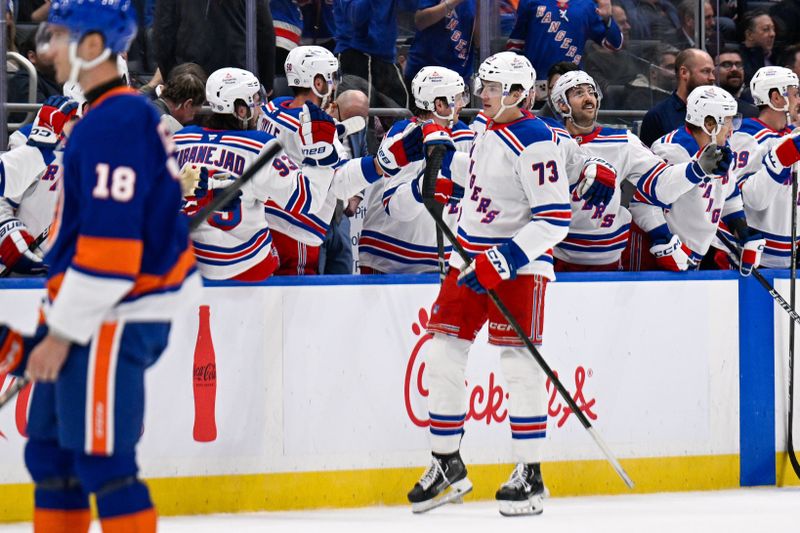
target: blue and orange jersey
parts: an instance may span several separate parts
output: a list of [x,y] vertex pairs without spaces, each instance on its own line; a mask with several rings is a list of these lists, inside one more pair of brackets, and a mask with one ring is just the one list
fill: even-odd
[[135,306],[139,318],[163,318],[164,297],[178,294],[186,279],[195,271],[195,260],[189,240],[187,220],[180,212],[182,199],[170,142],[161,129],[158,114],[146,99],[127,87],[115,87],[96,100],[87,114],[74,128],[64,154],[64,173],[62,195],[51,232],[51,245],[46,260],[50,267],[47,284],[50,307],[47,313],[48,325],[79,344],[85,343],[113,309],[116,316],[124,316],[124,306]]

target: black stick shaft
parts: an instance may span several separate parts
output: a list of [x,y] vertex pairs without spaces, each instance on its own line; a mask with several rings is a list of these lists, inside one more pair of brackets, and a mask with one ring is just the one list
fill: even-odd
[[[488,294],[493,303],[501,313],[556,388],[559,393],[585,429],[587,429],[625,483],[633,489],[633,483],[625,471],[593,428],[591,424],[575,401],[525,332],[495,291],[490,289]],[[472,259],[443,220],[438,204],[435,199],[435,179],[441,166],[445,149],[444,147],[434,147],[429,156],[423,182],[423,198],[425,206],[448,241],[466,264],[472,263]]]
[[248,182],[267,164],[279,153],[282,147],[275,139],[269,148],[257,159],[253,163],[234,183],[224,189],[222,193],[216,196],[195,215],[190,218],[189,225],[190,232],[196,229],[200,226],[216,211],[227,204],[236,197],[239,190]]

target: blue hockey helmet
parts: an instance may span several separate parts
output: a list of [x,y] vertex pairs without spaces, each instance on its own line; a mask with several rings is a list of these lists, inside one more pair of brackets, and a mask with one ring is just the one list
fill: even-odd
[[127,51],[137,32],[136,14],[131,0],[53,0],[50,7],[48,18],[48,23],[65,27],[70,30],[72,41],[78,42],[87,34],[97,32],[103,36],[106,48],[112,53],[119,54]]

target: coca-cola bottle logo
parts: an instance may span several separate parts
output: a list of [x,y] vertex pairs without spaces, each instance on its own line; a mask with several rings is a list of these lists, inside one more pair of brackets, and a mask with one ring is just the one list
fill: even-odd
[[[412,324],[411,329],[414,334],[419,337],[412,350],[407,363],[404,382],[404,400],[407,414],[412,423],[419,427],[429,427],[430,421],[427,412],[417,404],[424,403],[414,400],[427,398],[429,394],[424,382],[425,363],[420,354],[426,343],[433,338],[426,330],[430,316],[425,308],[420,308],[418,315],[418,321]],[[495,372],[489,372],[487,385],[471,385],[465,380],[465,385],[468,389],[468,399],[467,420],[484,421],[487,425],[504,422],[508,415],[505,403],[510,395],[497,382]],[[574,371],[574,387],[565,386],[574,390],[573,399],[588,419],[597,420],[597,415],[593,409],[596,404],[596,398],[587,399],[584,392],[587,379],[593,376],[593,371],[580,365]],[[549,394],[548,415],[555,418],[557,427],[561,428],[574,412],[558,394],[557,390],[548,378],[546,385]]]
[[207,363],[209,364],[194,366],[194,378],[195,382],[216,382],[216,367],[215,363]]
[[[31,393],[34,383],[30,383],[19,392],[15,401],[15,424],[18,434],[27,439],[28,408]],[[12,386],[18,378],[5,374],[0,373],[0,391],[4,390],[5,381],[10,377],[8,381],[8,387]],[[4,432],[0,428],[0,439],[9,440]]]

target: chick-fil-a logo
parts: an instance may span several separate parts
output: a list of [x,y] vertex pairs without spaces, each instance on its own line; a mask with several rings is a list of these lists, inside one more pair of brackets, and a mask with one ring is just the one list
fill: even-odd
[[[430,423],[427,412],[416,414],[412,401],[414,397],[428,398],[429,393],[424,384],[425,362],[420,360],[419,355],[423,346],[433,337],[425,331],[429,319],[427,311],[423,308],[419,311],[417,323],[412,324],[412,332],[420,337],[411,352],[407,365],[404,383],[404,400],[408,417],[417,427],[428,427]],[[495,372],[489,372],[487,386],[465,383],[469,390],[468,401],[467,420],[483,421],[487,424],[504,422],[508,415],[504,402],[508,399],[509,395],[496,381]],[[587,379],[593,376],[592,370],[579,365],[574,371],[574,387],[573,400],[588,419],[597,420],[597,415],[593,409],[596,404],[596,398],[587,399],[584,392]],[[562,427],[574,412],[559,395],[557,390],[548,378],[546,385],[549,394],[548,415],[554,419],[558,428]]]
[[[23,437],[27,437],[27,420],[29,400],[32,388],[32,384],[27,384],[18,394],[15,400],[15,423],[17,432]],[[6,390],[6,381],[8,381],[8,387],[12,386],[18,378],[4,374],[0,374],[0,392]],[[0,428],[0,439],[8,440],[5,434]]]

